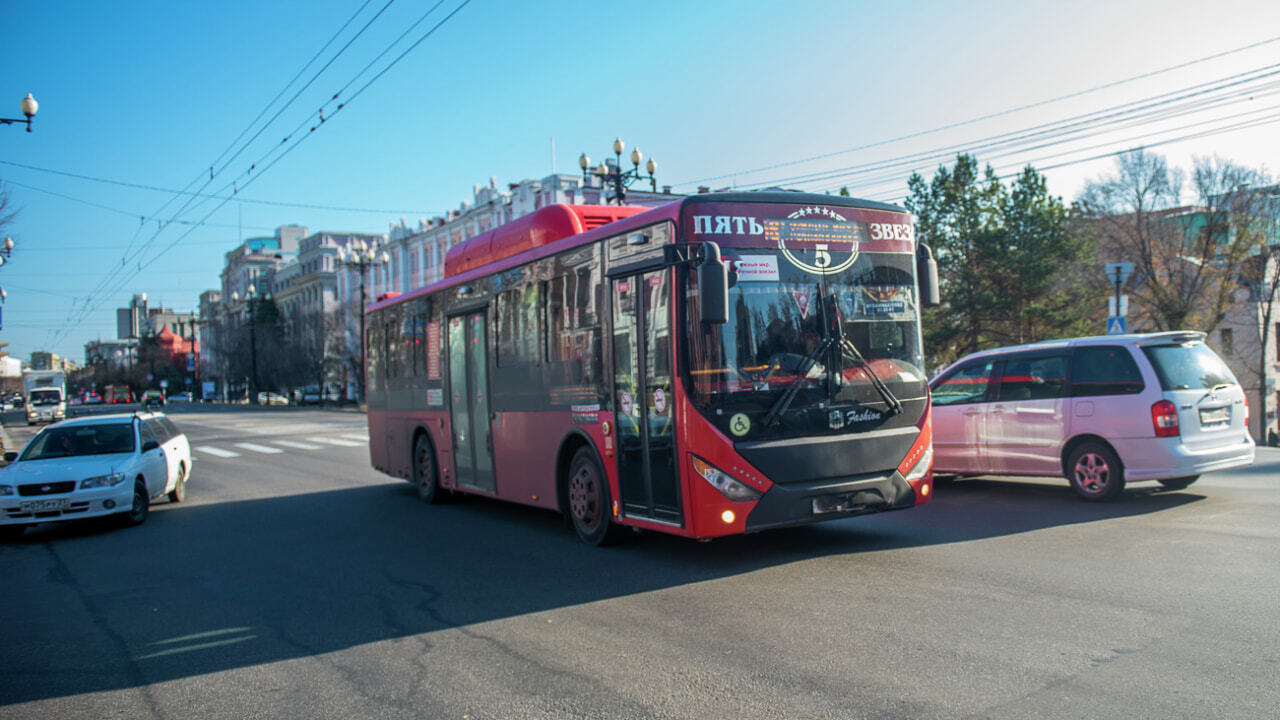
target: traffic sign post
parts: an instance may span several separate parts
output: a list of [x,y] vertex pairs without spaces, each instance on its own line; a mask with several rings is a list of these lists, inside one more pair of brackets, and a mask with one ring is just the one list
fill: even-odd
[[1126,334],[1127,296],[1121,296],[1121,289],[1124,283],[1133,272],[1134,266],[1133,262],[1124,261],[1104,264],[1105,273],[1114,288],[1114,297],[1109,299],[1107,326],[1107,335]]

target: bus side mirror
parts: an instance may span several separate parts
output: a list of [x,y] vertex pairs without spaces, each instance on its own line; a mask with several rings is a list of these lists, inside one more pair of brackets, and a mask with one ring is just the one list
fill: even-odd
[[728,270],[722,259],[718,245],[713,242],[704,242],[702,246],[702,257],[698,269],[698,289],[701,322],[708,324],[725,324],[728,320]]
[[920,242],[917,248],[916,254],[917,266],[917,277],[919,286],[920,302],[923,307],[934,307],[941,304],[938,268],[930,246]]

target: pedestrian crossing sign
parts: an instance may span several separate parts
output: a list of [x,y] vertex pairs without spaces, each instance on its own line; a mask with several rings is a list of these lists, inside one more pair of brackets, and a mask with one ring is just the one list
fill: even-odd
[[1106,335],[1113,335],[1124,334],[1127,332],[1126,327],[1126,318],[1122,316],[1118,317],[1114,316],[1112,317],[1108,317]]

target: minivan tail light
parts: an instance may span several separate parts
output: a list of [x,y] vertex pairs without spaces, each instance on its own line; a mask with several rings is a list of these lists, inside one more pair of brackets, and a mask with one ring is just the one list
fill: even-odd
[[1244,404],[1244,426],[1247,430],[1250,425],[1250,414],[1248,400],[1247,395],[1243,398]]
[[1151,405],[1151,413],[1154,430],[1157,437],[1179,437],[1180,431],[1176,406],[1170,400],[1161,400]]

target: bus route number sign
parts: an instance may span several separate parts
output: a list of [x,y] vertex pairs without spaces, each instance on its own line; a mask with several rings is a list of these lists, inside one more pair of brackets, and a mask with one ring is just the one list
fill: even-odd
[[[785,219],[768,219],[763,222],[766,238],[777,246],[788,262],[806,272],[818,275],[827,275],[842,272],[852,266],[858,257],[858,245],[863,239],[862,224],[850,222],[825,208],[806,208]],[[826,210],[835,216],[810,219],[809,214]]]

